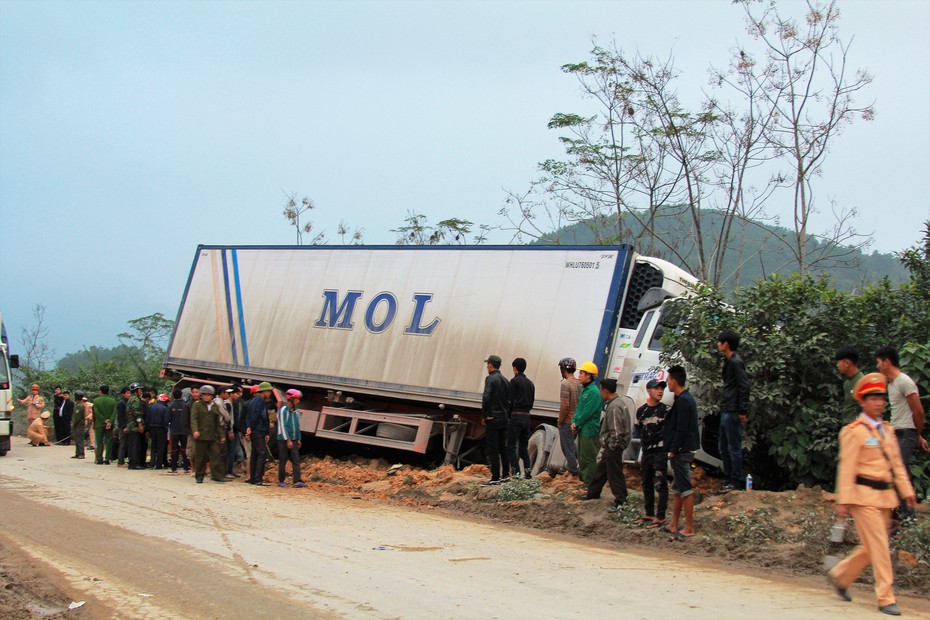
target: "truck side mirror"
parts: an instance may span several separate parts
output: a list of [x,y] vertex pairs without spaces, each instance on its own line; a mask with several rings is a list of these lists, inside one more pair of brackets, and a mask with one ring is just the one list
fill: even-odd
[[638,312],[644,312],[660,305],[667,299],[675,297],[673,294],[666,290],[659,287],[654,287],[649,289],[644,293],[639,302],[637,308]]
[[19,356],[17,355],[10,355],[9,358],[9,365],[11,369],[18,369],[19,367]]

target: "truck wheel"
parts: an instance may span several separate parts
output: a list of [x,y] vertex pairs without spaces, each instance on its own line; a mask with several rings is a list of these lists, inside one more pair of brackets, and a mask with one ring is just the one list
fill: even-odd
[[0,457],[5,456],[7,453],[7,448],[0,448]]
[[402,441],[407,442],[411,442],[415,440],[417,435],[417,429],[412,427],[398,424],[386,423],[382,422],[377,427],[375,435],[380,438]]

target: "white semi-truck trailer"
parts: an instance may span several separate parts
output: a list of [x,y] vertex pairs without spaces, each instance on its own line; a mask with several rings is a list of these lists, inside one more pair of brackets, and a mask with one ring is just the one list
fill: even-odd
[[[303,391],[301,430],[321,438],[423,452],[440,446],[446,461],[461,464],[475,458],[471,448],[484,433],[479,416],[488,354],[501,355],[505,377],[510,375],[509,361],[520,356],[528,361],[527,375],[536,384],[536,402],[532,415],[537,427],[530,444],[535,471],[562,467],[554,425],[559,407],[558,361],[565,356],[596,363],[603,377],[616,377],[631,417],[645,398],[645,379],[665,374],[659,363],[662,304],[667,299],[687,294],[695,278],[667,261],[637,255],[630,246],[279,246],[198,246],[164,363],[163,375],[188,385],[271,382],[281,391],[294,386]],[[701,453],[699,459],[717,465],[712,455]],[[634,444],[627,456],[635,461],[638,451]]]

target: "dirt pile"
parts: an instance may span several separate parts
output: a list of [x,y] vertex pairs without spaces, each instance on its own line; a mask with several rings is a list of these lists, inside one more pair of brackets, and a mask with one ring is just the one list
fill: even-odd
[[[417,507],[446,510],[451,513],[612,543],[628,547],[674,547],[678,552],[733,562],[780,569],[791,573],[820,574],[829,558],[844,557],[858,538],[850,520],[846,544],[830,544],[828,531],[833,522],[834,495],[819,489],[802,488],[778,493],[763,491],[720,493],[721,482],[697,468],[692,472],[697,501],[695,512],[696,536],[683,542],[671,543],[668,535],[635,523],[643,513],[640,472],[635,466],[626,468],[626,480],[630,493],[627,504],[614,514],[606,513],[612,498],[607,487],[601,500],[581,502],[582,488],[579,481],[563,474],[554,478],[546,474],[530,480],[519,480],[496,487],[483,487],[478,484],[491,476],[487,467],[475,464],[457,472],[450,465],[430,470],[408,465],[394,465],[382,459],[355,457],[340,459],[330,457],[304,457],[301,466],[303,479],[316,489]],[[894,538],[896,585],[901,590],[922,594],[930,576],[930,515],[925,504],[918,507],[918,522]],[[276,467],[265,478],[268,482],[276,482]]]

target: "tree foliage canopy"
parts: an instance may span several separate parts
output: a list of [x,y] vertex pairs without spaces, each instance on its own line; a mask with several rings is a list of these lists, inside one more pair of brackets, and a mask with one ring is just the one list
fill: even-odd
[[[666,322],[675,329],[666,329],[663,338],[667,363],[685,361],[689,368],[689,381],[701,394],[701,406],[713,412],[720,397],[722,360],[714,345],[722,329],[732,329],[741,335],[740,353],[746,362],[751,384],[750,417],[745,440],[750,453],[747,469],[766,487],[778,489],[800,483],[833,486],[837,453],[837,441],[842,415],[842,381],[833,364],[835,350],[852,345],[860,354],[860,367],[867,372],[875,367],[874,350],[888,343],[902,351],[902,369],[918,382],[924,399],[930,391],[930,298],[923,289],[923,271],[930,262],[930,244],[909,249],[911,280],[894,286],[887,279],[856,292],[841,292],[830,287],[826,278],[795,274],[787,278],[775,276],[736,291],[727,302],[718,290],[703,285],[694,296],[675,302],[667,311]],[[911,466],[920,493],[925,497],[930,489],[930,458],[921,452]]]

